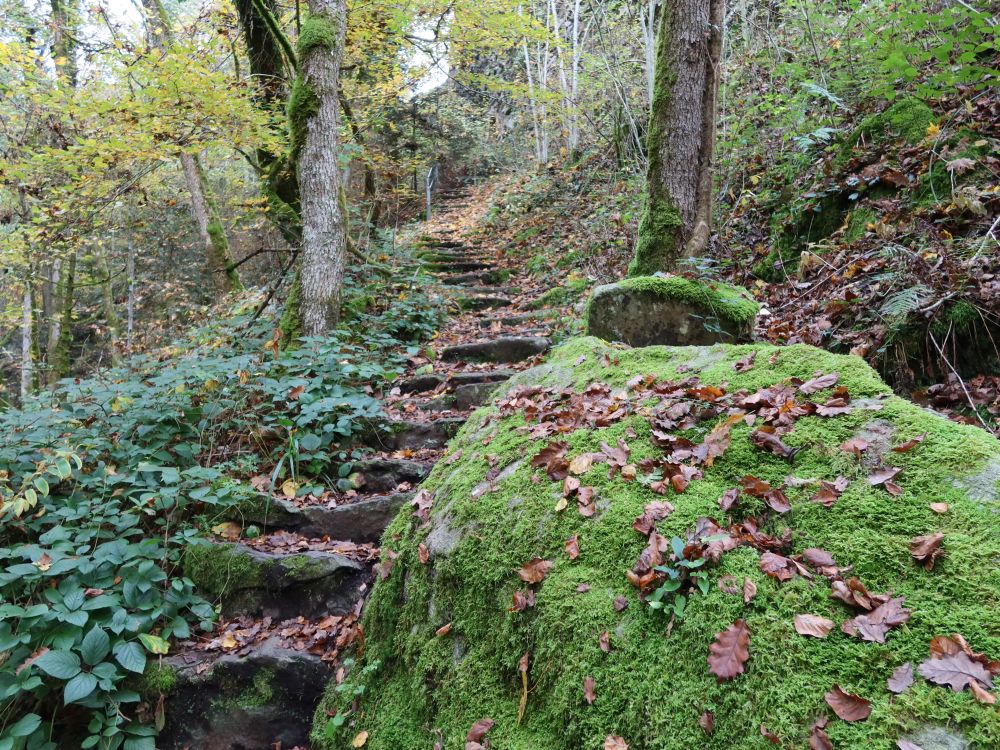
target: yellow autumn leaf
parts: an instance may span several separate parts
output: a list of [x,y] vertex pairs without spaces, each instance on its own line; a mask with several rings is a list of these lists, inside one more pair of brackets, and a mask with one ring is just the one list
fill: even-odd
[[363,747],[366,743],[368,738],[368,733],[366,730],[362,730],[353,739],[351,744],[352,748],[359,748]]
[[940,133],[941,129],[937,124],[932,122],[927,126],[926,133],[927,137],[933,137]]
[[237,648],[238,643],[232,633],[228,632],[223,637],[221,645],[224,650],[231,650]]
[[231,521],[226,521],[210,528],[213,533],[230,541],[234,541],[240,537],[243,528],[238,524]]
[[300,485],[292,479],[288,479],[281,485],[281,489],[286,498],[291,499],[295,497]]
[[562,512],[567,507],[568,503],[567,498],[561,498],[557,503],[554,508],[555,512]]
[[582,475],[589,471],[593,462],[592,454],[588,453],[577,455],[570,463],[569,470],[573,475]]

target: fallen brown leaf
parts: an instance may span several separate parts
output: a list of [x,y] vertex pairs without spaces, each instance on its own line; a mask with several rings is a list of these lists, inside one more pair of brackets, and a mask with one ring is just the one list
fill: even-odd
[[867,700],[859,696],[848,693],[835,684],[832,689],[823,696],[826,702],[839,718],[847,722],[864,721],[871,715],[872,704]]
[[750,632],[744,620],[738,619],[724,631],[716,634],[714,643],[710,644],[708,662],[711,673],[717,677],[720,682],[734,678],[744,672],[745,664],[749,657]]
[[586,676],[584,680],[584,688],[583,686],[584,697],[588,705],[592,705],[596,700],[595,683],[593,676]]
[[796,632],[805,636],[810,636],[821,639],[826,638],[834,626],[834,622],[827,618],[810,614],[800,614],[795,616],[794,624]]
[[535,557],[518,570],[518,574],[521,579],[527,583],[532,584],[540,583],[547,575],[555,564],[551,561]]

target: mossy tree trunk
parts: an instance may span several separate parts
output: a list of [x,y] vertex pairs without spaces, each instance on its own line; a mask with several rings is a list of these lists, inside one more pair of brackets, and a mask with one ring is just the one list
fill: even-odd
[[292,135],[292,150],[300,196],[302,227],[299,309],[302,333],[309,336],[325,336],[336,327],[339,318],[340,296],[347,249],[346,218],[342,201],[342,176],[339,167],[339,80],[346,21],[346,0],[309,0],[309,17],[302,26],[298,44],[300,70],[289,105]]
[[724,0],[676,0],[662,6],[659,13],[654,86],[648,137],[649,162],[646,203],[639,229],[636,255],[629,269],[630,275],[644,275],[675,269],[680,258],[695,256],[704,251],[710,235],[712,200],[712,167],[715,136],[715,121],[724,16]]

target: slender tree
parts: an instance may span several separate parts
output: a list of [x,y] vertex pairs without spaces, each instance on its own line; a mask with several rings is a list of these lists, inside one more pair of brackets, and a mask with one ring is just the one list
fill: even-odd
[[647,144],[649,160],[645,211],[640,224],[636,254],[629,271],[632,275],[674,270],[680,258],[696,256],[705,250],[710,235],[713,151],[715,140],[716,101],[720,77],[719,73],[724,17],[724,0],[676,0],[662,5],[659,16],[654,87]]
[[[198,156],[187,151],[180,151],[180,161],[200,239],[205,251],[206,263],[216,288],[222,292],[234,291],[242,288],[220,213],[212,190]],[[141,0],[146,11],[149,42],[158,49],[165,50],[172,44],[173,36],[169,16],[160,0]]]
[[326,335],[335,327],[339,318],[340,296],[347,249],[346,214],[341,170],[338,164],[339,146],[339,76],[344,47],[346,20],[346,0],[309,0],[309,16],[302,26],[298,41],[299,74],[294,86],[289,105],[292,133],[292,160],[295,165],[300,197],[302,226],[301,263],[298,306],[302,333],[312,336]]

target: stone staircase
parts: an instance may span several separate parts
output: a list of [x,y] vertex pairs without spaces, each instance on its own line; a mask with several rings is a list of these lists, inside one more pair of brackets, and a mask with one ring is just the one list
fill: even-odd
[[[379,566],[391,566],[392,560],[380,560],[377,544],[383,530],[401,508],[413,499],[417,485],[427,476],[446,445],[476,407],[486,403],[495,389],[519,370],[529,366],[547,351],[554,311],[529,311],[532,296],[514,284],[522,274],[476,240],[462,237],[473,197],[465,189],[448,193],[438,216],[428,225],[412,257],[451,300],[453,312],[435,342],[438,357],[431,373],[415,366],[384,400],[386,419],[369,427],[361,437],[370,455],[352,465],[349,479],[355,490],[316,497],[287,499],[275,490],[239,511],[232,540],[192,547],[185,559],[185,572],[203,592],[221,604],[222,628],[204,639],[181,643],[178,653],[164,658],[146,690],[151,702],[159,692],[166,723],[156,745],[163,750],[289,750],[306,747],[314,710],[328,682],[337,678],[341,658],[358,636],[357,621]],[[257,526],[262,535],[249,540],[239,532]]]

